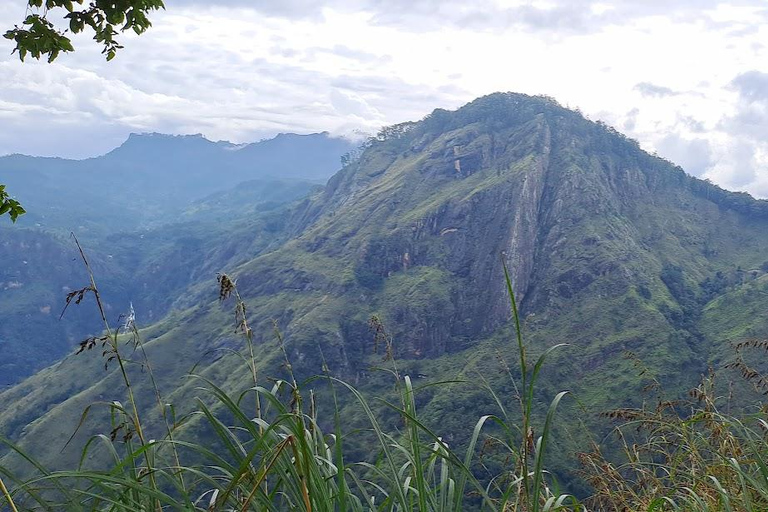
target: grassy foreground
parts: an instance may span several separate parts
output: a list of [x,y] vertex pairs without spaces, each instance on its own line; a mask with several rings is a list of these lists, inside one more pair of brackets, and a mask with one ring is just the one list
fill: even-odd
[[[376,399],[375,405],[352,385],[333,376],[325,366],[323,374],[300,383],[295,376],[278,331],[285,378],[271,381],[258,375],[253,338],[244,303],[233,280],[219,275],[220,300],[234,299],[237,327],[243,335],[243,359],[253,380],[235,397],[210,380],[197,375],[201,397],[194,413],[179,419],[154,386],[166,429],[162,439],[147,439],[129,376],[125,351],[139,354],[152,382],[155,378],[131,314],[119,329],[107,322],[92,272],[90,285],[69,295],[67,301],[77,303],[91,293],[99,306],[105,328],[103,336],[83,340],[81,351],[100,348],[108,364],[116,364],[121,370],[128,403],[109,402],[111,424],[82,448],[81,467],[51,472],[7,439],[2,441],[35,468],[35,475],[22,477],[0,466],[0,511],[43,510],[186,511],[275,510],[331,511],[459,511],[468,509],[529,512],[598,510],[635,511],[749,511],[768,510],[768,427],[763,412],[741,419],[719,412],[713,376],[706,377],[687,402],[660,402],[653,408],[611,411],[608,415],[622,424],[616,429],[625,449],[622,461],[607,461],[597,444],[580,456],[584,478],[595,492],[583,501],[561,491],[546,465],[547,453],[557,408],[567,392],[558,392],[545,410],[537,410],[536,383],[547,356],[562,345],[550,347],[534,361],[529,359],[510,279],[504,270],[516,335],[510,346],[518,363],[514,385],[519,412],[509,415],[492,389],[487,389],[501,413],[477,418],[466,446],[451,447],[421,421],[417,408],[419,388],[396,366],[390,337],[377,317],[370,320],[378,342],[386,348],[386,370],[392,375],[397,400]],[[364,429],[347,433],[339,402],[354,403],[368,422]],[[101,470],[85,469],[82,463],[95,449],[108,453],[112,464]],[[741,359],[735,366],[748,381],[763,386],[762,377]],[[190,435],[187,427],[193,420],[205,423],[206,441]],[[362,438],[375,457],[353,457]],[[489,476],[483,460],[492,451],[498,470]],[[755,342],[750,348],[764,351],[768,345]],[[386,421],[381,416],[382,407],[390,413]]]

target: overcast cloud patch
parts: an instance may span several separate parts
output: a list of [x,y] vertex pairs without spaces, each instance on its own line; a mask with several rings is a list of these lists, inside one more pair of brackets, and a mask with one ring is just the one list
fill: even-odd
[[712,151],[709,142],[705,139],[694,139],[690,140],[682,138],[679,134],[669,134],[656,143],[658,154],[679,165],[686,171],[695,176],[703,176],[712,166]]
[[655,97],[659,98],[673,96],[679,94],[678,92],[673,90],[670,88],[658,85],[648,82],[642,82],[635,85],[634,89],[644,96],[649,97]]
[[732,85],[737,89],[742,98],[749,102],[762,101],[768,101],[768,73],[752,70],[739,75],[732,81]]
[[[640,18],[663,16],[676,21],[705,21],[712,27],[733,27],[734,35],[743,35],[753,28],[737,22],[712,16],[709,12],[724,4],[719,0],[679,0],[672,2],[657,0],[620,0],[606,1],[584,0],[552,0],[543,5],[526,4],[509,7],[503,6],[494,1],[468,2],[456,0],[328,0],[321,2],[306,0],[286,0],[279,2],[264,0],[167,0],[168,8],[190,6],[198,8],[213,7],[233,7],[250,9],[268,16],[278,16],[290,19],[321,21],[326,8],[350,12],[369,12],[375,24],[387,25],[410,30],[437,30],[447,25],[462,29],[495,30],[524,27],[530,30],[554,33],[565,31],[572,33],[590,33],[609,25],[621,25]],[[736,8],[752,8],[755,19],[768,19],[768,11],[761,0],[733,0],[726,5]]]

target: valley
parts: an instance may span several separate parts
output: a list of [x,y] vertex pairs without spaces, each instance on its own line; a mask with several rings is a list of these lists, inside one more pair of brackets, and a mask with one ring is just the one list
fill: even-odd
[[122,146],[102,157],[80,161],[12,156],[0,158],[0,174],[30,211],[14,224],[0,227],[0,255],[4,265],[0,271],[4,322],[0,323],[0,338],[4,344],[4,356],[0,362],[0,387],[11,385],[73,351],[80,339],[100,331],[99,315],[72,310],[59,320],[67,292],[86,285],[87,277],[72,234],[85,244],[95,272],[103,278],[106,307],[113,320],[126,313],[132,301],[146,322],[162,319],[185,288],[231,265],[239,263],[281,240],[282,206],[307,196],[335,171],[342,155],[355,145],[320,134],[306,136],[288,135],[242,147],[208,141],[200,136],[176,137],[151,134],[131,136]]

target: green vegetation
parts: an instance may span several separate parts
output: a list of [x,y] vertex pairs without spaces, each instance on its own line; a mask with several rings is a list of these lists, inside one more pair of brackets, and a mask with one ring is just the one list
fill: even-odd
[[[244,360],[253,379],[252,385],[232,396],[204,375],[191,375],[208,399],[198,399],[198,411],[177,419],[173,406],[164,402],[132,315],[121,329],[109,326],[89,262],[81,255],[90,275],[90,285],[68,295],[68,303],[85,294],[93,294],[105,326],[105,334],[82,341],[79,353],[101,348],[107,365],[116,363],[129,401],[124,405],[115,400],[86,406],[80,422],[82,426],[91,408],[101,405],[110,410],[110,432],[93,435],[84,445],[77,470],[50,471],[20,448],[6,440],[10,450],[32,466],[33,477],[22,478],[0,465],[0,476],[11,484],[2,488],[4,503],[13,510],[41,509],[214,510],[464,510],[471,498],[482,508],[505,510],[511,507],[534,511],[563,510],[564,504],[576,502],[570,495],[553,495],[543,464],[555,411],[565,392],[559,393],[551,403],[539,437],[534,440],[533,391],[546,356],[559,346],[552,347],[529,367],[514,298],[512,304],[522,381],[518,400],[523,418],[523,428],[510,424],[500,398],[495,396],[503,415],[478,418],[465,454],[458,453],[420,421],[417,409],[417,389],[408,375],[401,374],[392,355],[391,338],[377,318],[370,320],[378,338],[386,347],[388,365],[381,369],[393,376],[400,404],[381,402],[404,422],[397,431],[387,431],[367,400],[355,387],[329,374],[298,384],[280,333],[276,332],[287,378],[276,380],[269,390],[260,383],[247,309],[233,281],[226,275],[219,276],[221,302],[235,295],[236,328],[245,338],[247,354]],[[165,424],[163,439],[148,440],[127,364],[135,363],[124,354],[127,348],[138,354],[150,381]],[[482,484],[472,471],[481,442],[498,444],[509,459],[507,470]],[[353,406],[362,410],[369,424],[364,431],[344,431],[338,403],[340,393],[350,395]],[[374,439],[378,454],[375,461],[349,461],[344,445],[359,436]],[[334,408],[327,418],[322,418],[313,385],[319,385],[332,395]],[[204,421],[212,439],[209,443],[185,439],[194,420]],[[88,469],[82,465],[99,448],[110,455],[106,470]],[[482,433],[493,424],[499,432],[488,438]],[[184,454],[197,463],[188,466],[181,462]],[[323,424],[332,425],[333,434],[323,434]]]
[[[532,365],[509,273],[504,269],[506,288],[511,298],[513,337],[506,340],[505,357],[516,359],[518,367],[509,373],[513,396],[505,396],[491,387],[456,381],[419,385],[394,356],[393,339],[377,316],[369,319],[376,343],[382,345],[386,356],[378,368],[395,385],[388,394],[371,400],[354,386],[334,376],[324,361],[322,374],[299,382],[280,331],[274,331],[285,377],[273,379],[262,376],[246,306],[234,282],[226,275],[219,275],[219,301],[235,298],[235,322],[244,344],[236,351],[252,382],[240,382],[235,394],[226,390],[210,376],[193,371],[187,377],[196,387],[196,409],[182,417],[161,393],[152,361],[132,313],[118,329],[109,325],[90,264],[81,251],[91,284],[68,295],[68,304],[92,294],[105,327],[104,335],[83,340],[78,353],[102,350],[105,367],[117,366],[127,402],[109,398],[84,406],[77,430],[98,407],[107,411],[99,431],[84,441],[76,467],[52,470],[10,440],[0,437],[17,461],[13,466],[0,466],[0,510],[197,510],[329,510],[456,511],[465,510],[576,511],[599,510],[667,511],[759,511],[768,506],[768,444],[763,433],[768,425],[759,415],[742,419],[720,412],[713,372],[690,392],[690,402],[659,400],[655,405],[611,410],[604,415],[621,423],[615,431],[623,446],[622,461],[606,459],[598,443],[579,455],[582,476],[591,486],[591,494],[580,501],[563,491],[545,462],[556,457],[552,449],[557,407],[568,392],[557,392],[546,408],[536,398],[546,359],[563,345],[550,346]],[[498,412],[468,419],[474,425],[461,442],[445,441],[458,433],[430,428],[420,410],[421,394],[458,384],[475,388],[493,403]],[[139,364],[154,396],[144,397],[145,411],[127,367]],[[162,418],[164,434],[158,438],[147,437],[145,419],[151,408]],[[761,391],[768,379],[742,361],[733,366]],[[743,343],[736,349],[768,352],[768,342]],[[358,411],[364,426],[357,426],[346,417],[351,409]],[[506,404],[511,401],[519,407],[519,415],[512,415]],[[367,446],[368,457],[356,458],[360,445]],[[660,383],[653,377],[651,388],[660,392]]]
[[[595,492],[589,501],[594,510],[681,511],[750,511],[765,510],[768,504],[768,442],[765,438],[766,424],[763,411],[740,418],[720,411],[720,404],[731,405],[717,395],[713,373],[702,378],[701,384],[691,390],[687,401],[660,401],[655,405],[638,409],[620,409],[606,414],[622,423],[616,432],[623,445],[623,457],[619,463],[608,462],[596,444],[591,452],[581,454],[584,473]],[[756,375],[748,380],[758,380]]]
[[[290,427],[257,454],[253,473],[239,495],[247,498],[272,455],[293,452],[293,441],[279,444],[302,428],[334,435],[295,448],[323,451],[336,468],[336,437],[346,463],[365,463],[353,473],[381,507],[405,507],[400,491],[418,501],[404,482],[441,502],[438,479],[443,461],[454,490],[468,469],[463,507],[496,507],[513,479],[537,497],[535,440],[542,435],[548,408],[564,388],[574,397],[562,401],[549,431],[541,492],[611,501],[631,510],[652,508],[655,499],[682,510],[697,510],[687,486],[713,510],[726,510],[710,475],[716,477],[736,510],[747,509],[734,486],[739,474],[686,470],[686,478],[657,477],[644,491],[631,482],[668,455],[671,467],[713,468],[725,458],[736,458],[746,482],[758,475],[763,445],[751,439],[756,422],[748,415],[760,407],[755,392],[738,380],[750,358],[730,345],[768,337],[765,253],[768,248],[768,221],[759,212],[767,203],[719,192],[664,161],[642,152],[633,142],[546,99],[500,93],[476,101],[454,112],[436,111],[425,120],[396,127],[369,141],[324,187],[303,200],[236,221],[202,223],[221,200],[237,202],[251,194],[227,193],[188,209],[189,223],[110,237],[115,257],[103,263],[97,253],[92,262],[122,273],[138,318],[150,325],[141,332],[146,358],[157,371],[149,380],[141,350],[127,369],[146,439],[167,439],[169,422],[175,438],[191,444],[178,452],[185,468],[219,465],[193,446],[207,446],[220,458],[231,452],[216,425],[236,428],[238,443],[259,443],[223,397],[254,418],[257,403],[282,402]],[[82,467],[99,472],[115,466],[105,452],[90,448],[84,458],[80,447],[114,428],[110,412],[92,409],[81,423],[82,410],[94,402],[130,404],[119,369],[110,363],[106,372],[83,354],[69,357],[0,393],[0,431],[52,473]],[[246,349],[226,325],[231,311],[216,300],[205,280],[224,269],[234,278],[248,317]],[[622,458],[624,444],[602,413],[613,410],[635,411],[624,419],[651,418],[665,401],[680,404],[659,409],[663,417],[625,428],[627,446],[649,446],[650,457]],[[711,366],[726,375],[712,397],[734,394],[732,401],[680,402]],[[157,492],[176,500],[171,442],[151,452],[168,476],[158,476]],[[588,459],[593,466],[618,468],[622,482],[599,482],[580,472],[576,453],[592,453],[592,441],[600,450]],[[649,444],[686,426],[696,431],[675,445],[701,455],[682,464],[675,454]],[[327,464],[316,473],[332,477],[317,497],[338,492],[368,502],[351,474],[345,485]],[[692,447],[716,426],[729,431],[741,452]],[[4,451],[0,463],[26,481],[36,473],[13,451]],[[549,354],[532,388],[530,363],[561,342],[570,348]],[[518,327],[526,333],[526,367],[508,340],[517,340]],[[479,418],[498,417],[483,424],[472,460],[464,462]],[[533,457],[519,455],[527,424],[533,425]],[[520,309],[512,315],[501,255]],[[370,320],[387,327],[375,353]],[[128,306],[107,300],[113,319]],[[282,495],[302,503],[301,485]],[[758,487],[750,490],[755,510],[763,503]],[[175,406],[173,416],[158,404],[157,395]],[[265,430],[285,414],[263,416]],[[67,447],[60,449],[77,424],[81,426]],[[424,455],[423,472],[413,471],[419,457]],[[336,436],[336,417],[342,418],[342,436]],[[0,306],[14,310],[6,292]],[[264,390],[252,391],[254,373]],[[172,416],[185,420],[175,432]],[[367,484],[382,486],[391,500]],[[412,399],[418,424],[409,418]],[[94,330],[77,330],[75,341]],[[281,382],[274,392],[267,377]],[[520,470],[524,458],[532,477]],[[386,441],[382,446],[371,417]],[[294,405],[308,407],[295,417]]]
[[[49,63],[54,61],[61,52],[71,52],[75,50],[67,33],[77,34],[87,29],[94,30],[93,40],[104,47],[102,51],[108,61],[113,59],[119,49],[123,48],[114,37],[120,32],[129,30],[141,35],[152,25],[147,16],[151,11],[165,8],[162,0],[123,0],[118,2],[101,0],[92,1],[85,9],[76,9],[74,5],[82,5],[84,0],[28,0],[27,7],[28,13],[21,26],[5,32],[4,37],[17,43],[14,49],[22,62],[28,54],[37,59],[46,56]],[[49,19],[51,13],[60,13],[67,26],[65,30],[58,28]]]
[[[183,290],[228,266],[233,266],[245,259],[240,251],[247,251],[251,256],[266,250],[283,239],[280,232],[285,224],[285,202],[294,199],[289,186],[284,195],[274,194],[271,202],[243,201],[221,206],[223,212],[235,205],[246,212],[240,217],[230,216],[225,225],[216,214],[203,213],[199,210],[189,213],[187,222],[133,232],[91,237],[92,262],[98,273],[105,276],[105,304],[110,314],[119,315],[132,303],[147,321],[161,319],[179,300]],[[3,262],[0,272],[0,310],[4,319],[0,324],[0,343],[3,353],[0,363],[0,386],[15,384],[35,371],[50,365],[71,351],[81,337],[88,333],[97,333],[101,328],[90,313],[76,311],[60,320],[65,293],[80,283],[83,275],[71,237],[37,229],[18,227],[0,229],[0,258]],[[301,186],[299,190],[310,191],[312,186]],[[201,202],[200,209],[211,203]]]
[[7,215],[10,217],[11,221],[15,223],[18,217],[26,212],[25,211],[18,201],[10,197],[8,193],[5,189],[5,185],[0,185],[0,216]]
[[[173,306],[184,306],[183,290],[225,268],[232,268],[284,242],[290,234],[291,211],[286,207],[313,194],[338,167],[339,157],[351,143],[322,134],[300,136],[288,134],[241,147],[207,141],[201,136],[178,137],[153,134],[131,136],[122,146],[101,157],[79,161],[14,155],[0,158],[0,174],[30,212],[19,218],[15,226],[0,226],[0,345],[0,388],[13,384],[69,354],[82,335],[98,332],[99,325],[90,315],[77,313],[58,320],[66,290],[82,279],[70,233],[74,232],[91,250],[94,266],[105,279],[105,306],[119,316],[132,301],[146,322],[161,319]],[[14,200],[8,199],[14,217],[22,212]]]

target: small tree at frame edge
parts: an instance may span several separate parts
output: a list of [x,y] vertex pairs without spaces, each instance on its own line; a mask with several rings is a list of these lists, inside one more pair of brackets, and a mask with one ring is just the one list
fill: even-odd
[[[152,11],[166,8],[162,0],[94,0],[85,8],[75,8],[83,5],[84,0],[28,0],[26,16],[22,22],[4,33],[3,38],[16,42],[12,53],[17,53],[22,62],[28,55],[38,60],[44,56],[50,64],[62,53],[73,52],[74,48],[69,35],[83,32],[90,29],[94,32],[93,39],[103,47],[102,52],[108,62],[114,58],[118,50],[123,48],[115,38],[119,33],[131,30],[139,35],[145,32],[151,25],[148,15]],[[7,214],[14,223],[19,216],[25,213],[24,208],[5,191],[5,185],[0,184],[0,217]],[[52,14],[60,15],[60,23],[66,24],[67,28],[59,28],[48,17]]]
[[18,217],[26,212],[19,202],[9,196],[5,189],[5,185],[0,184],[0,216],[8,214],[12,222],[16,222]]
[[[37,59],[47,57],[48,63],[52,62],[63,52],[71,52],[75,49],[68,34],[77,34],[90,29],[94,32],[93,39],[103,47],[102,52],[108,61],[114,58],[118,50],[123,48],[115,38],[119,33],[131,30],[140,36],[152,25],[147,15],[152,11],[165,8],[162,0],[95,0],[83,9],[75,8],[83,5],[83,0],[27,0],[27,14],[21,25],[5,32],[4,37],[17,43],[12,52],[17,52],[22,62],[28,54]],[[63,29],[56,26],[48,17],[52,14],[60,15],[60,22],[68,26]]]

